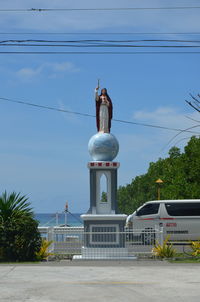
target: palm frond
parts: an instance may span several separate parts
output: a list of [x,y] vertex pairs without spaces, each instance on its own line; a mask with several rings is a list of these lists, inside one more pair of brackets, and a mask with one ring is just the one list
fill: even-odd
[[33,217],[33,212],[31,207],[30,206],[30,202],[28,202],[28,198],[24,195],[22,195],[19,193],[13,192],[9,194],[5,191],[0,197],[0,215],[4,222],[5,221],[13,217],[17,218],[25,215]]

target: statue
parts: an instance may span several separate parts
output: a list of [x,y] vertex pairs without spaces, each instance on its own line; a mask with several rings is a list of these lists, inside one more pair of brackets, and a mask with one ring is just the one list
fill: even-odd
[[105,88],[101,90],[101,95],[98,94],[99,86],[99,80],[98,84],[95,90],[96,115],[97,130],[98,132],[90,138],[88,145],[88,149],[93,161],[112,162],[117,155],[119,150],[119,144],[115,136],[110,133],[111,125],[112,113],[113,111],[112,102]]
[[107,89],[105,88],[102,89],[100,95],[98,95],[99,86],[99,82],[98,80],[98,85],[95,90],[96,111],[96,118],[97,128],[98,132],[106,133],[110,133],[111,123],[113,107],[112,106],[112,102],[107,92]]

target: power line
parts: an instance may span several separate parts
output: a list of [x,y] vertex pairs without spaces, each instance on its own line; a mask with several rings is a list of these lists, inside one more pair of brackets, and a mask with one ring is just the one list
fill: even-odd
[[[179,140],[174,143],[174,147],[175,146],[182,141],[187,140],[191,138],[191,136],[187,137],[186,137]],[[200,137],[200,135],[196,135],[196,137]]]
[[[71,114],[88,117],[92,117],[95,118],[96,116],[90,114],[67,110],[54,107],[46,106],[33,103],[27,102],[20,100],[16,100],[8,98],[0,97],[0,101],[1,100],[13,103],[21,104],[34,107],[39,108],[61,112]],[[200,134],[193,131],[186,130],[168,127],[157,125],[129,121],[117,119],[113,119],[113,121],[128,124],[138,125],[141,126],[155,128],[173,131],[183,132],[187,132],[195,134]]]
[[[200,44],[200,40],[194,39],[196,40],[176,39],[127,39],[122,40],[116,39],[118,40],[104,39],[90,39],[68,40],[62,40],[30,39],[9,39],[5,40],[0,40],[0,46],[3,47],[35,47],[57,47],[88,48],[199,48],[200,45],[194,45],[190,43]],[[183,43],[187,43],[184,46]]]
[[200,43],[200,40],[196,40],[178,39],[128,39],[122,40],[116,39],[118,40],[104,39],[88,39],[68,40],[56,40],[38,39],[9,39],[5,40],[0,40],[0,43],[30,43],[34,42],[41,43],[97,43],[127,43],[146,42],[171,42],[176,43]]
[[198,123],[200,123],[200,120],[197,120],[192,118],[188,116],[185,116],[186,118]]
[[52,44],[12,44],[0,43],[0,47],[9,46],[14,47],[18,46],[16,47],[64,47],[83,48],[126,48],[199,48],[200,46],[200,45],[132,45],[120,44],[116,45],[108,44],[90,44],[84,45],[64,44],[56,44],[58,45]]
[[200,46],[200,45],[132,45],[120,44],[116,45],[108,44],[94,44],[82,45],[64,44],[56,44],[58,45],[52,44],[42,44],[44,45],[38,44],[0,44],[0,46],[4,46],[19,47],[61,47],[88,48],[110,48],[108,47],[113,48],[199,48]]
[[87,39],[69,40],[55,40],[37,39],[9,39],[5,40],[0,40],[0,43],[13,42],[19,43],[30,42],[38,42],[42,43],[46,42],[50,43],[70,43],[74,42],[75,43],[79,42],[83,43],[88,42],[108,42],[113,43],[126,42],[200,42],[200,40],[195,40],[177,39],[129,39],[123,40],[99,39]]
[[81,113],[79,112],[66,110],[53,107],[41,105],[36,104],[32,103],[19,100],[15,100],[8,98],[0,97],[0,100],[8,101],[9,102],[21,104],[35,107],[40,108],[51,110],[57,111],[60,112],[68,113],[78,115],[92,117],[94,117],[94,115],[87,114],[85,113]]
[[115,8],[117,7],[97,8],[24,8],[16,9],[18,8],[8,9],[0,9],[0,12],[55,12],[74,11],[84,12],[87,11],[132,11],[137,10],[135,11],[142,10],[183,10],[200,9],[200,6],[170,6],[166,7],[123,7]]
[[3,54],[14,54],[18,55],[22,54],[33,55],[33,54],[40,55],[53,55],[58,54],[67,55],[115,55],[135,55],[139,54],[143,55],[148,54],[148,55],[157,54],[200,54],[200,52],[199,51],[193,52],[195,51],[136,51],[132,52],[122,51],[114,51],[116,52],[110,51],[109,52],[103,51],[75,51],[77,52],[71,51],[0,51],[0,55]]
[[200,35],[200,32],[23,32],[25,33],[17,32],[0,32],[0,35]]
[[162,151],[173,141],[176,137],[185,132],[190,131],[190,130],[195,128],[200,127],[200,125],[194,125],[196,126],[189,127],[185,129],[182,130],[170,139],[167,143],[161,150]]

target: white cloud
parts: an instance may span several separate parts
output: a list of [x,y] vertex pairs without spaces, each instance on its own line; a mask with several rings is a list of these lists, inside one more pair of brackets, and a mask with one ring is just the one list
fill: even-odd
[[[185,133],[179,134],[180,132],[144,127],[135,128],[134,133],[126,133],[122,132],[118,137],[120,144],[120,151],[118,160],[121,162],[120,177],[120,183],[130,183],[131,178],[146,172],[150,162],[155,161],[160,157],[164,158],[167,155],[170,148],[175,145],[182,149],[187,143],[193,134],[184,132]],[[186,116],[200,121],[200,115],[196,113],[185,114],[176,108],[170,107],[159,107],[151,111],[145,110],[135,111],[133,115],[134,121],[138,122],[163,126],[172,128],[185,129],[199,124],[187,118]],[[200,134],[200,127],[190,130]],[[170,142],[170,141],[177,133],[179,135]]]
[[73,63],[69,62],[64,62],[60,63],[47,63],[46,65],[50,67],[51,68],[56,72],[58,71],[59,72],[77,72],[81,70],[77,68],[76,68]]
[[[77,115],[63,112],[61,112],[62,115],[66,121],[71,123],[71,122],[75,124],[80,124],[80,119],[78,119]],[[63,101],[59,100],[58,102],[59,108],[60,110],[73,111],[73,109],[72,109],[68,106],[66,104],[65,105]]]
[[[164,156],[172,146],[183,147],[189,140],[192,135],[200,135],[200,123],[193,121],[194,120],[200,121],[200,116],[197,112],[189,113],[185,113],[176,108],[170,107],[160,107],[152,111],[146,111],[148,110],[140,111],[136,111],[133,115],[135,121],[141,122],[145,122],[150,124],[172,128],[184,130],[188,129],[190,132],[185,131],[181,132],[181,131],[158,130],[152,130],[149,136],[148,130],[140,135],[144,140],[150,153],[155,155]],[[192,129],[193,125],[196,127]]]
[[133,116],[134,120],[141,121],[145,121],[151,123],[155,125],[161,125],[167,127],[182,129],[185,129],[189,127],[194,125],[194,122],[187,118],[186,115],[190,118],[197,119],[195,120],[200,120],[200,116],[197,112],[189,113],[185,113],[180,111],[179,109],[171,107],[158,107],[158,108],[152,111],[141,110],[139,111],[134,112]]
[[66,73],[75,73],[80,71],[80,69],[76,67],[73,63],[65,61],[66,62],[57,63],[59,62],[51,63],[47,62],[42,64],[41,65],[34,68],[24,67],[17,71],[16,74],[19,77],[23,79],[27,79],[28,80],[43,74],[48,74],[46,75],[50,78],[54,78],[58,76],[58,75],[62,75]]
[[26,68],[20,68],[22,69],[18,70],[16,74],[18,75],[16,76],[20,76],[18,77],[29,79],[36,76],[40,74],[42,70],[42,68],[40,67],[33,69],[35,68],[28,68],[24,67]]

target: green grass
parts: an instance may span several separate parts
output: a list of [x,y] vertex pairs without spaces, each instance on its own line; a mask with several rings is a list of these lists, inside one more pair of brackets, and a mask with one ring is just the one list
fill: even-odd
[[3,264],[14,264],[12,265],[21,264],[37,264],[41,262],[42,261],[18,261],[14,262],[10,261],[0,261],[0,265]]

